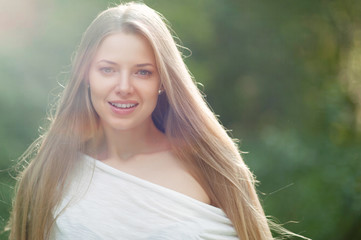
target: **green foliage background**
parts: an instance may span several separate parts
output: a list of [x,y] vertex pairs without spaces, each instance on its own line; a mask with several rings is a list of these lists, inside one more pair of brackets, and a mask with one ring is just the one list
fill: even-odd
[[[275,217],[282,223],[298,221],[284,225],[289,229],[315,239],[361,239],[361,16],[361,1],[265,0],[181,0],[144,0],[147,4],[159,11],[168,19],[185,46],[192,50],[192,55],[185,59],[196,80],[202,83],[208,101],[226,127],[233,130],[232,136],[240,139],[241,150],[248,152],[244,156],[245,160],[260,181],[258,188],[266,213]],[[56,89],[68,71],[71,57],[87,25],[102,10],[115,4],[105,0],[28,0],[8,1],[0,0],[0,219],[0,225],[4,226],[9,215],[14,182],[7,171],[19,156],[38,135],[38,126],[44,123],[49,103],[54,97],[50,92]],[[6,239],[5,233],[0,239]]]

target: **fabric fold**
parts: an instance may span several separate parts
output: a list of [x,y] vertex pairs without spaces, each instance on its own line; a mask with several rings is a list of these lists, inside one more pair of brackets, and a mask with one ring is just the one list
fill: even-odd
[[237,240],[237,235],[230,221],[222,210],[197,200],[178,192],[137,177],[114,168],[84,154],[82,161],[83,168],[75,175],[62,201],[54,213],[57,218],[52,233],[52,239],[114,239],[169,240],[186,239],[219,240]]

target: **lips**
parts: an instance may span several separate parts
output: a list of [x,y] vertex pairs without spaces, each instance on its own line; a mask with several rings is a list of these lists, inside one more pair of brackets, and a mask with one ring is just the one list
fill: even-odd
[[119,116],[125,116],[130,114],[134,112],[139,104],[137,102],[133,101],[109,101],[109,106],[110,106],[113,113]]
[[111,105],[117,108],[123,109],[127,109],[132,108],[138,105],[139,104],[133,103],[119,103],[109,102]]

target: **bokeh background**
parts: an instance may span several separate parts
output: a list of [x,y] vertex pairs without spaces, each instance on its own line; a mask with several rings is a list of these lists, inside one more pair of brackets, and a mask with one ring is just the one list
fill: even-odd
[[[191,55],[185,49],[186,61],[196,80],[205,86],[201,88],[207,96],[207,100],[234,137],[240,139],[240,149],[249,153],[243,155],[245,160],[259,180],[258,190],[267,215],[272,215],[291,230],[314,239],[357,240],[361,237],[361,1],[341,0],[232,0],[144,0],[147,4],[162,13],[168,19],[184,45],[192,51]],[[61,83],[66,77],[72,56],[86,27],[99,12],[116,3],[105,0],[0,0],[0,226],[4,226],[8,219],[14,183],[8,171],[19,156],[38,135],[40,126],[45,122],[47,109]],[[2,234],[0,239],[6,239],[6,234]]]

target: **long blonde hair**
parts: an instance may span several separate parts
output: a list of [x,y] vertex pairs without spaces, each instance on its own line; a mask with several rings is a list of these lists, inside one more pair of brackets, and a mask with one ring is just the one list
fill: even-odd
[[61,199],[66,186],[66,181],[79,159],[79,153],[89,151],[89,146],[94,144],[101,134],[98,124],[99,118],[91,103],[87,86],[87,74],[90,62],[102,40],[110,34],[121,31],[125,31],[140,34],[146,38],[153,48],[160,77],[165,93],[160,96],[152,117],[155,124],[170,139],[173,150],[178,157],[192,166],[193,174],[205,189],[210,197],[212,204],[221,208],[232,222],[239,238],[243,240],[256,239],[273,239],[267,218],[264,213],[255,190],[255,181],[252,174],[242,160],[238,147],[228,134],[207,105],[184,63],[180,52],[162,15],[143,4],[135,3],[126,3],[102,12],[91,24],[86,31],[73,61],[71,75],[57,106],[55,114],[51,117],[47,132],[38,138],[21,157],[21,162],[27,165],[19,176],[16,196],[9,225],[11,229],[10,239],[22,240],[29,239],[48,239],[54,220],[52,212]]

